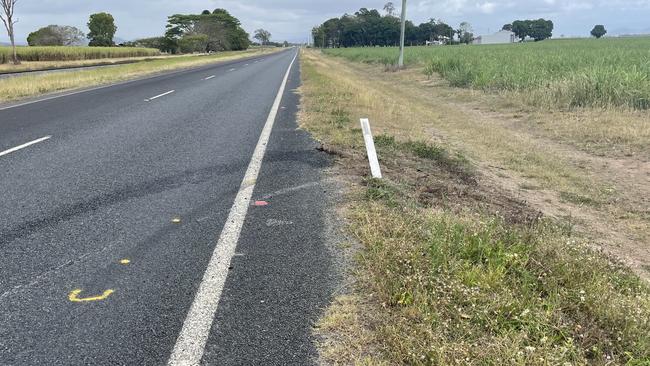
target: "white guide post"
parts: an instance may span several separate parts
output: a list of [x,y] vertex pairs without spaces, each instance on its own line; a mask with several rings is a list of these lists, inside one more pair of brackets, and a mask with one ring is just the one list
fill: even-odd
[[381,179],[382,177],[381,171],[375,147],[374,141],[370,127],[369,119],[363,117],[360,121],[363,132],[368,157],[373,178]]

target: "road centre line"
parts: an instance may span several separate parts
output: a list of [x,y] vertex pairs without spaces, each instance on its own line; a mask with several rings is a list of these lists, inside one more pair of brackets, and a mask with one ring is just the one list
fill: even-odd
[[210,331],[213,323],[232,259],[236,253],[236,249],[244,222],[247,214],[269,140],[286,87],[291,70],[299,54],[296,53],[287,70],[263,129],[236,197],[204,275],[170,357],[167,364],[171,366],[182,365],[199,365],[203,356]]
[[213,75],[209,76],[203,79],[205,80],[209,80],[216,77],[216,75]]
[[175,92],[175,90],[171,90],[169,91],[156,96],[146,99],[145,98],[145,102],[148,102],[159,98],[173,93]]
[[41,138],[40,138],[13,148],[0,152],[0,157],[14,152],[25,148],[30,146],[47,140],[51,138],[53,136],[46,136]]

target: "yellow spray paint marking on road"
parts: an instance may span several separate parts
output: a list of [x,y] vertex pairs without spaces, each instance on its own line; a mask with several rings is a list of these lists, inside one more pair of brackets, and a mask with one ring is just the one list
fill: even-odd
[[123,259],[119,261],[119,263],[125,265],[130,264],[131,261],[128,259]]
[[172,218],[172,223],[178,224],[181,223],[181,219],[179,218],[174,218],[173,220]]
[[78,297],[79,293],[80,295],[82,291],[81,289],[77,289],[72,291],[69,295],[69,300],[72,302],[88,302],[105,300],[107,298],[113,293],[115,292],[115,291],[111,289],[104,291],[104,293],[100,296],[81,298]]

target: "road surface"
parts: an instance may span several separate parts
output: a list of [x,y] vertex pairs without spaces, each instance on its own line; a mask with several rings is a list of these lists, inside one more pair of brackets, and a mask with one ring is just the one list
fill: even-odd
[[325,244],[323,215],[327,198],[321,175],[328,162],[305,133],[295,128],[300,72],[295,48],[281,53],[173,73],[16,106],[0,110],[0,365],[52,365],[311,364],[317,356],[311,333],[312,325],[328,302],[338,279],[332,255]]

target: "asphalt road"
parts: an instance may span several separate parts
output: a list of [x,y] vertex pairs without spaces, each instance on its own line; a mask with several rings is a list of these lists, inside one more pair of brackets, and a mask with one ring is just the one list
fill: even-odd
[[[325,243],[323,214],[327,199],[321,172],[330,163],[307,134],[295,128],[300,72],[294,49],[277,54],[183,71],[0,110],[0,365],[158,365],[171,364],[274,365],[315,363],[317,354],[311,334],[312,325],[328,302],[338,279],[333,258]],[[264,142],[264,127],[271,133]]]

